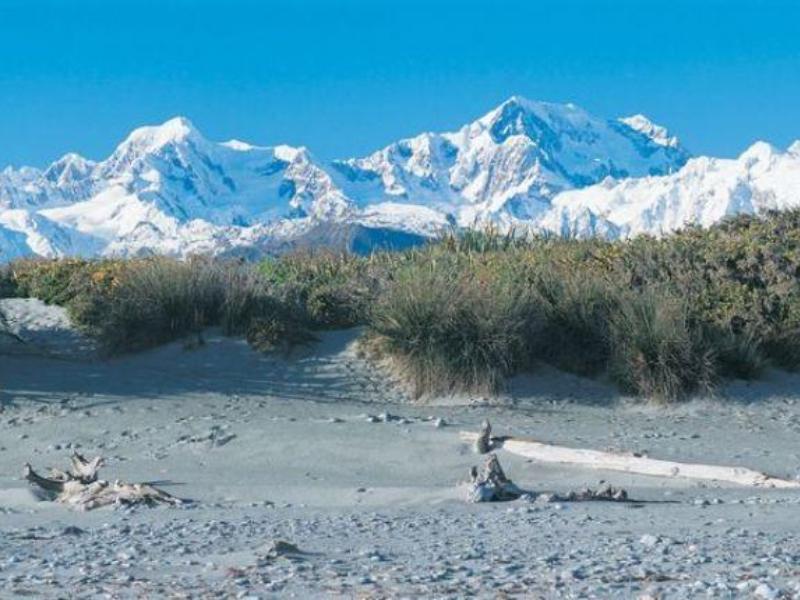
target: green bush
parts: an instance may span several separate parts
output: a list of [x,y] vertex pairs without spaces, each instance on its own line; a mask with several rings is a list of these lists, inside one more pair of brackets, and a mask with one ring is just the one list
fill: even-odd
[[84,292],[89,296],[84,301],[89,310],[74,314],[84,328],[96,338],[108,353],[135,351],[170,341],[199,330],[217,320],[225,295],[224,283],[220,270],[211,263],[198,261],[182,262],[165,258],[153,258],[132,263],[117,280],[116,284],[108,288],[91,287]]
[[73,296],[73,283],[76,278],[86,273],[89,262],[81,259],[65,259],[59,260],[37,259],[22,259],[12,263],[5,268],[3,291],[4,295],[26,297],[35,297],[49,304],[66,304]]
[[768,360],[763,345],[763,341],[757,333],[749,328],[740,331],[736,331],[730,327],[724,327],[704,325],[704,334],[715,351],[718,375],[722,377],[750,380],[757,378],[763,373],[768,364]]
[[95,270],[90,277],[84,279],[68,306],[71,317],[86,332],[96,339],[107,354],[115,354],[140,350],[171,341],[211,326],[220,326],[225,334],[251,337],[256,322],[283,323],[283,332],[288,336],[292,329],[305,329],[303,312],[293,311],[272,292],[267,281],[252,267],[238,263],[196,258],[185,261],[157,257],[128,261],[111,276],[107,270]]
[[590,274],[560,273],[547,272],[537,278],[535,289],[540,300],[545,321],[543,342],[540,349],[539,358],[563,370],[583,375],[597,375],[606,368],[610,352],[610,316],[617,308],[617,300],[613,290],[604,279]]
[[625,391],[656,400],[667,401],[683,398],[695,392],[712,392],[717,381],[717,363],[714,348],[700,329],[691,323],[687,305],[683,299],[674,297],[662,290],[649,289],[644,292],[631,294],[627,300],[620,303],[610,322],[611,346],[609,374]]
[[372,347],[395,360],[411,383],[417,396],[428,393],[471,392],[493,393],[499,390],[506,377],[525,361],[532,331],[536,329],[538,318],[524,289],[510,281],[492,277],[481,278],[465,270],[461,264],[423,263],[396,273],[396,279],[380,299],[371,314]]
[[264,261],[259,269],[282,297],[302,310],[314,326],[320,328],[346,328],[365,323],[370,303],[377,295],[377,290],[385,276],[378,261],[347,255],[322,251],[291,254],[278,259]]

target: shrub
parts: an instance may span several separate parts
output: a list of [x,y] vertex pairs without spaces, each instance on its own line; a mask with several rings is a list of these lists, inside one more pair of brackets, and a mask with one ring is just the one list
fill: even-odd
[[246,334],[254,320],[269,315],[287,312],[284,305],[274,294],[265,278],[258,273],[255,269],[241,265],[228,264],[219,268],[218,276],[222,287],[222,299],[219,309],[219,323],[226,335],[241,335]]
[[761,375],[767,366],[768,362],[763,346],[763,340],[752,328],[747,328],[741,331],[736,331],[729,327],[721,327],[713,325],[704,325],[704,334],[715,351],[718,373],[720,377],[726,377],[750,380],[756,378]]
[[109,280],[106,271],[97,270],[82,282],[82,289],[68,306],[74,321],[99,342],[105,352],[111,354],[140,350],[171,341],[209,326],[221,326],[226,335],[244,335],[249,339],[258,340],[260,348],[267,349],[263,336],[253,332],[265,329],[264,323],[269,323],[272,331],[282,331],[290,345],[306,339],[303,312],[293,311],[272,293],[267,282],[253,267],[236,263],[197,258],[185,261],[158,257],[130,261]]
[[6,267],[6,272],[4,288],[5,293],[22,297],[35,297],[49,304],[66,304],[73,296],[73,283],[75,278],[85,273],[89,262],[81,259],[63,259],[59,260],[37,259],[22,259],[12,263]]
[[630,294],[627,301],[620,303],[617,312],[612,315],[610,325],[611,338],[610,375],[626,391],[655,400],[666,401],[681,399],[695,392],[712,392],[717,381],[717,365],[715,351],[700,328],[691,323],[686,302],[661,290],[652,288],[643,292]]
[[312,324],[319,328],[347,328],[366,322],[368,307],[377,295],[380,278],[377,274],[379,267],[376,261],[355,256],[320,251],[290,254],[278,260],[268,260],[261,263],[260,271],[284,299],[302,309]]
[[585,274],[546,272],[538,277],[535,286],[536,292],[541,301],[542,311],[545,319],[544,340],[540,347],[539,358],[561,369],[582,375],[597,375],[606,368],[610,351],[610,316],[616,309],[617,301],[608,283],[599,277]]
[[496,278],[480,279],[465,271],[461,265],[432,263],[411,267],[397,274],[397,278],[379,301],[371,315],[372,346],[395,361],[413,386],[415,394],[461,392],[492,393],[501,387],[505,378],[524,360],[531,330],[535,328],[534,315],[524,291],[513,283]]
[[[220,271],[209,262],[195,261],[182,262],[166,258],[151,258],[130,263],[114,286],[105,288],[93,285],[84,292],[89,295],[82,313],[75,313],[86,330],[96,338],[108,353],[117,353],[143,349],[178,338],[214,322],[224,299],[225,290]],[[83,320],[90,315],[92,320]]]

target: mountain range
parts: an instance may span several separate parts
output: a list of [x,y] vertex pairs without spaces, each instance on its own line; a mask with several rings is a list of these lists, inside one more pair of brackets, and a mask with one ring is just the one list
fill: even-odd
[[706,227],[730,215],[785,209],[800,205],[800,140],[783,152],[761,141],[734,159],[695,157],[667,129],[640,115],[616,119],[599,118],[572,104],[554,104],[513,97],[485,115],[453,132],[423,134],[394,143],[365,157],[322,162],[304,147],[253,145],[236,140],[219,143],[207,140],[186,118],[174,118],[160,125],[136,129],[104,160],[96,162],[70,152],[43,170],[29,167],[0,170],[0,262],[21,256],[130,256],[157,253],[183,256],[196,253],[254,257],[305,245],[344,245],[357,251],[414,244],[447,229],[485,226],[579,237],[598,236],[614,239],[644,234],[661,235],[692,223]]

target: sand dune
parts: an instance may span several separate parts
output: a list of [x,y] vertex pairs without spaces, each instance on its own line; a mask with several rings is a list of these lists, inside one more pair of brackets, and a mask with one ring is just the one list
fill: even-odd
[[[132,356],[100,360],[59,309],[26,300],[5,300],[15,331],[29,343],[3,340],[0,367],[0,596],[29,592],[39,597],[110,595],[116,597],[186,594],[402,597],[449,597],[509,595],[631,597],[647,592],[672,598],[800,592],[795,565],[800,549],[796,491],[754,489],[539,464],[500,450],[502,465],[517,484],[529,490],[565,492],[607,481],[652,504],[466,504],[459,484],[480,460],[458,436],[461,429],[476,430],[483,419],[491,418],[496,431],[580,447],[645,452],[663,459],[741,465],[792,478],[800,466],[800,376],[776,373],[758,384],[733,383],[716,399],[701,399],[668,408],[641,405],[617,396],[611,387],[547,369],[512,382],[501,403],[463,396],[429,404],[413,403],[382,371],[358,356],[354,346],[358,331],[327,332],[316,346],[289,358],[258,355],[243,342],[207,331],[204,346],[188,351],[181,342]],[[170,493],[196,501],[185,508],[109,510],[81,513],[35,499],[20,476],[22,464],[62,466],[73,449],[107,457],[106,477],[156,482]],[[294,543],[304,554],[279,557],[266,546],[275,538]]]

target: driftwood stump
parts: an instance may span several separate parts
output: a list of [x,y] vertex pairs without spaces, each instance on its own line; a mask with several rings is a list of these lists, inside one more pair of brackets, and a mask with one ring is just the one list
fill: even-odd
[[98,471],[105,461],[100,457],[88,460],[76,452],[71,458],[71,470],[67,472],[53,469],[50,477],[44,477],[35,472],[29,463],[24,465],[23,477],[37,488],[41,496],[70,506],[80,510],[89,510],[103,506],[140,504],[151,505],[159,504],[180,505],[183,501],[147,483],[131,484],[118,481],[111,482],[98,479]]
[[491,425],[488,420],[484,420],[480,431],[475,441],[475,445],[474,447],[477,454],[486,454],[492,449],[491,436]]
[[516,500],[525,493],[513,483],[505,474],[495,454],[490,454],[481,470],[476,467],[470,468],[470,483],[468,493],[468,500],[472,502],[487,502]]

